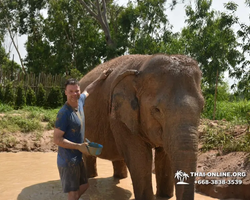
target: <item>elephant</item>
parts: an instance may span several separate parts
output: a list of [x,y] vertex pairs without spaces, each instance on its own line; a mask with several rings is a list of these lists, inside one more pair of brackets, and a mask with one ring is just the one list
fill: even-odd
[[[92,141],[102,144],[103,148],[102,153],[97,157],[112,161],[114,173],[114,177],[121,178],[127,177],[127,168],[130,174],[133,186],[134,195],[136,200],[152,200],[155,198],[152,187],[152,149],[155,149],[155,173],[157,188],[155,196],[172,198],[175,185],[175,193],[177,200],[194,200],[194,185],[195,177],[188,177],[189,185],[179,185],[174,177],[174,173],[180,170],[188,174],[196,171],[198,147],[198,133],[197,129],[204,104],[204,99],[201,90],[201,72],[196,61],[188,56],[182,55],[176,55],[156,54],[154,55],[124,55],[103,63],[97,66],[83,77],[79,82],[81,91],[83,91],[87,85],[97,78],[102,71],[106,69],[112,69],[112,72],[105,81],[104,80],[86,100],[84,108],[85,116],[85,137]],[[84,158],[89,177],[93,177],[97,176],[96,157],[90,156],[85,156]]]

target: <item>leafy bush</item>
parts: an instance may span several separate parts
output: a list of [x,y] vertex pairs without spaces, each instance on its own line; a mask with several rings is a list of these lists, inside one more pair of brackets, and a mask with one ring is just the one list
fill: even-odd
[[[243,100],[241,101],[236,101],[232,102],[226,101],[218,101],[217,104],[216,113],[215,118],[218,120],[225,119],[228,121],[232,121],[236,120],[237,121],[241,121],[245,123],[247,120],[248,112],[250,112],[250,101]],[[205,103],[205,107],[203,112],[202,115],[203,118],[212,119],[213,117],[213,98],[214,97],[210,96],[206,99]]]
[[201,141],[202,140],[204,144],[201,149],[203,152],[208,151],[212,149],[220,148],[229,143],[230,143],[233,138],[231,135],[227,134],[224,133],[223,130],[218,130],[216,131],[208,129],[205,134],[201,137]]
[[[217,88],[217,101],[228,101],[230,98],[230,90],[228,84],[226,82],[222,82],[221,84],[220,82]],[[206,98],[207,100],[207,96],[209,99],[209,97],[214,96],[215,92],[215,87],[202,84],[202,88],[203,94]]]
[[67,100],[67,96],[65,95],[65,91],[63,91],[62,94],[63,98],[63,102],[66,102]]
[[70,74],[65,77],[66,80],[70,78],[75,78],[76,80],[80,80],[83,76],[83,75],[80,71],[75,68],[71,69],[70,70]]
[[4,99],[4,92],[3,87],[0,83],[0,103],[3,103]]
[[4,149],[6,147],[12,147],[16,146],[17,143],[18,145],[18,141],[14,136],[10,135],[9,136],[2,138],[0,138],[0,149]]
[[10,83],[7,83],[5,91],[4,100],[5,103],[11,106],[14,106],[15,102],[15,96],[14,94],[12,82],[8,82]]
[[13,107],[9,106],[10,105],[2,104],[0,102],[0,113],[3,113],[8,112],[13,110]]
[[42,84],[39,84],[38,88],[37,99],[36,97],[37,106],[44,107],[46,104],[46,93],[45,89],[44,89]]
[[30,106],[35,106],[36,104],[36,96],[34,90],[29,86],[27,90],[26,97],[26,104]]
[[18,110],[18,108],[23,108],[21,107],[25,106],[26,102],[26,98],[24,88],[22,83],[20,83],[17,88],[17,94],[16,99],[15,106]]
[[44,113],[44,117],[43,121],[45,122],[49,122],[48,123],[46,128],[49,130],[54,128],[54,125],[56,120],[57,114],[59,110],[60,109],[55,109],[51,110],[52,109],[48,110],[46,111],[48,112]]
[[205,104],[204,109],[202,114],[203,118],[205,118],[212,119],[213,117],[214,100],[214,99],[212,95],[207,95],[205,99]]
[[54,87],[53,85],[52,89],[51,89],[47,99],[47,106],[50,108],[56,108],[62,105],[63,103],[63,98],[61,90],[58,86]]

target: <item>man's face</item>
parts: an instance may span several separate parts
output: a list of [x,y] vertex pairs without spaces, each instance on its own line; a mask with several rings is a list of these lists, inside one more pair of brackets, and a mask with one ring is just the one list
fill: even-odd
[[80,87],[77,85],[67,85],[66,89],[65,90],[65,94],[67,97],[67,101],[70,102],[77,102],[80,97]]

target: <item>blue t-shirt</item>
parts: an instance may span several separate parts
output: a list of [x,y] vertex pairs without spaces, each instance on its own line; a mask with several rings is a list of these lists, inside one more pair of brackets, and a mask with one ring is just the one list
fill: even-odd
[[[64,105],[59,111],[57,115],[57,118],[55,124],[55,128],[57,128],[63,131],[64,133],[63,137],[66,139],[75,143],[83,143],[84,139],[85,125],[85,120],[83,107],[85,102],[86,97],[85,94],[81,94],[78,103],[78,111],[82,121],[81,122],[77,114],[72,108],[71,106],[66,103]],[[67,149],[59,146],[58,149],[57,162],[58,166],[64,167],[69,166],[71,166],[79,163],[82,159],[82,154],[80,151],[73,149]]]

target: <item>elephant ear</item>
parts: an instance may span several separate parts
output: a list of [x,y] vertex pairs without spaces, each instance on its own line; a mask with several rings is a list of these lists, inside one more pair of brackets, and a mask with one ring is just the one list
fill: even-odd
[[110,115],[111,119],[120,121],[121,122],[134,134],[138,133],[139,110],[139,105],[138,100],[136,96],[136,91],[135,89],[136,81],[135,81],[138,74],[138,71],[134,70],[129,70],[119,75],[113,83],[112,85],[111,98],[111,102]]

